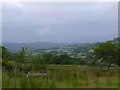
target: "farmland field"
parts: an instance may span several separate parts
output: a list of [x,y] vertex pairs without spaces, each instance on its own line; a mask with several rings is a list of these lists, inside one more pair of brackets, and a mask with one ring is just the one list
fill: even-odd
[[23,73],[16,72],[18,73],[12,72],[3,72],[2,77],[2,87],[5,88],[117,88],[118,86],[118,68],[112,67],[108,69],[110,70],[105,70],[108,68],[102,67],[92,67],[88,66],[72,65],[48,65],[47,68],[48,77],[25,77]]

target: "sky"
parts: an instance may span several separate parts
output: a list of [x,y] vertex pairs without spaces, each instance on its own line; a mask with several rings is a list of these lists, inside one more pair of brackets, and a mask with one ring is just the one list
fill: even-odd
[[22,43],[27,42],[25,43],[32,42],[48,42],[61,43],[68,42],[66,43],[75,42],[85,43],[94,42],[102,42],[110,40],[118,36],[118,3],[116,2],[65,2],[15,2],[5,2],[3,3],[2,16],[2,41],[5,42],[17,42]]

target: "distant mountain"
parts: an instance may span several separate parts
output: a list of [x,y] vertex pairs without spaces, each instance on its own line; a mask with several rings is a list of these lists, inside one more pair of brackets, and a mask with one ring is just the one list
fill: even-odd
[[[78,45],[86,46],[87,44],[89,47],[89,44],[92,45],[90,44],[96,45],[94,43],[81,43],[77,42],[65,43],[55,43],[45,42],[41,42],[27,43],[15,43],[7,42],[3,42],[2,45],[3,46],[7,48],[11,53],[15,53],[21,50],[22,47],[30,46],[28,47],[32,48],[33,51],[39,51],[41,49],[49,49],[54,48],[68,46],[70,46],[73,45],[71,46],[75,45],[73,46],[78,47]],[[120,45],[120,37],[116,38],[115,37],[112,41],[116,43],[119,43]],[[99,42],[98,43],[99,45]]]
[[13,43],[7,42],[3,42],[2,45],[3,46],[7,48],[11,53],[15,53],[19,51],[19,49],[20,51],[22,47],[28,46],[32,48],[32,50],[41,49],[48,49],[56,47],[60,47],[70,45],[67,43],[56,43],[42,42],[28,43]]

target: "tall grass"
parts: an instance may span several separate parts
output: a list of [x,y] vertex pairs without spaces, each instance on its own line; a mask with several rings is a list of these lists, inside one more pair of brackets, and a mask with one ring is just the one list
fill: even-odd
[[31,77],[27,78],[21,73],[16,73],[16,74],[13,72],[10,73],[6,72],[3,73],[3,78],[2,83],[3,88],[92,88],[113,88],[118,87],[118,76],[117,74],[118,72],[116,68],[111,68],[107,71],[104,71],[104,68],[96,67],[81,66],[77,65],[49,65],[47,71],[48,75],[47,79],[46,77]]

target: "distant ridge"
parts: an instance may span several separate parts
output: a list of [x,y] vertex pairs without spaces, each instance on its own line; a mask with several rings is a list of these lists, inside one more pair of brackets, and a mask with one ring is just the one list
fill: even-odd
[[11,53],[15,53],[21,50],[22,47],[28,46],[32,48],[32,50],[41,49],[47,49],[56,47],[60,47],[69,45],[69,43],[55,43],[45,42],[41,42],[27,43],[19,43],[7,42],[3,42],[2,45],[3,46],[7,48]]
[[[9,42],[2,42],[2,46],[6,47],[11,53],[15,53],[21,50],[22,47],[26,47],[27,46],[31,47],[33,51],[39,49],[48,49],[57,47],[61,47],[71,45],[82,44],[80,45],[84,44],[82,45],[89,44],[91,43],[81,43],[77,42],[65,43],[59,43],[45,42],[37,42],[27,43],[23,43]],[[118,38],[114,38],[111,40],[109,41],[112,41],[116,43],[120,44],[120,37],[116,37]]]

